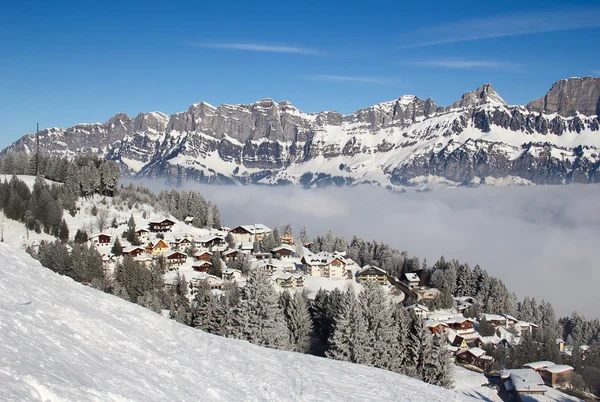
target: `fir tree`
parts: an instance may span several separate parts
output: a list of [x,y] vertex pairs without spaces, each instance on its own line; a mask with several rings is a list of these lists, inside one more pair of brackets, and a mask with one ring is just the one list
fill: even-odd
[[68,242],[69,236],[69,230],[66,222],[64,218],[61,221],[59,232],[59,239],[64,243]]
[[291,297],[287,291],[282,293],[280,297],[287,298],[290,300],[282,306],[290,336],[290,340],[291,350],[297,351],[303,353],[307,353],[310,349],[310,334],[312,330],[312,323],[308,307],[308,300],[306,296],[303,292],[297,292]]
[[122,255],[123,253],[123,248],[120,242],[118,236],[115,240],[111,249],[112,254],[118,257]]
[[333,359],[363,364],[367,359],[364,348],[368,340],[367,327],[362,312],[362,310],[356,298],[353,288],[349,287],[345,294],[346,303],[342,307],[340,314],[335,317],[333,328],[333,332],[329,341],[329,347],[326,352],[326,356]]
[[74,239],[75,243],[77,243],[82,244],[87,242],[88,241],[88,237],[87,232],[86,232],[79,229],[77,231]]

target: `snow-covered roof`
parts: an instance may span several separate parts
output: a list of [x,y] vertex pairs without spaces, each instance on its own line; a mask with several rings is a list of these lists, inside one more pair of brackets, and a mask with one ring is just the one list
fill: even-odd
[[98,237],[101,236],[106,236],[110,238],[113,237],[109,234],[105,233],[98,233],[96,234],[92,234],[90,237],[89,235],[89,239],[93,239]]
[[517,322],[518,320],[513,316],[509,314],[503,314],[503,315],[507,320]]
[[149,230],[145,228],[141,228],[137,230],[136,229],[136,233],[141,232],[149,232]]
[[460,315],[456,315],[454,316],[449,318],[443,321],[447,324],[457,323],[460,324],[466,321],[474,322],[472,319],[464,317],[465,316]]
[[419,276],[415,273],[405,273],[404,275],[406,279],[410,282],[419,282],[420,280]]
[[537,362],[533,362],[524,364],[523,367],[526,368],[530,368],[536,370],[553,366],[556,364],[550,361],[539,361]]
[[283,272],[285,273],[281,273],[275,276],[275,279],[288,280],[292,278],[292,274],[287,272]]
[[424,311],[429,312],[429,311],[428,307],[421,304],[416,303],[405,308],[408,310],[416,310],[416,309]]
[[201,256],[205,254],[213,255],[213,253],[207,250],[199,250],[195,252],[194,251],[194,256]]
[[481,315],[481,320],[483,320],[485,318],[486,321],[497,321],[506,322],[507,319],[504,316],[496,314],[489,314],[485,313]]
[[255,224],[251,225],[243,225],[237,226],[242,228],[251,234],[255,235],[260,234],[264,234],[272,232],[272,230],[266,226],[262,224]]
[[358,270],[358,275],[359,275],[368,270],[372,269],[378,272],[383,275],[387,275],[387,272],[384,270],[378,267],[370,265],[365,265],[359,272]]
[[295,248],[292,246],[285,244],[281,244],[281,245],[270,250],[273,252],[277,252],[283,250],[287,250],[291,252],[295,252]]
[[220,240],[224,240],[224,238],[223,236],[213,235],[204,235],[206,236],[202,236],[195,240],[198,243],[206,243],[212,241],[216,239]]
[[480,357],[486,354],[485,350],[482,349],[478,347],[473,347],[459,353],[460,354],[468,352],[477,357]]
[[228,275],[229,275],[233,274],[237,272],[241,274],[241,271],[237,269],[231,268],[227,268],[223,270],[222,269],[222,273]]
[[568,371],[574,370],[574,368],[570,366],[566,365],[555,365],[541,369],[545,371],[552,373],[560,373]]
[[253,242],[242,242],[240,248],[243,250],[253,250],[254,246]]
[[447,325],[445,323],[437,321],[430,319],[428,319],[423,322],[425,326],[426,326],[429,328],[434,328],[438,326],[439,325],[443,325],[441,326],[447,327]]
[[171,251],[167,253],[166,253],[165,257],[168,258],[169,258],[175,255],[179,254],[184,256],[187,257],[187,254],[177,251]]
[[316,266],[328,265],[332,263],[336,259],[340,260],[345,265],[345,261],[344,257],[337,253],[322,252],[315,254],[304,255],[303,260],[307,265]]
[[138,250],[144,251],[145,249],[139,246],[131,246],[123,249],[122,251],[124,254],[128,254],[134,251],[140,249]]

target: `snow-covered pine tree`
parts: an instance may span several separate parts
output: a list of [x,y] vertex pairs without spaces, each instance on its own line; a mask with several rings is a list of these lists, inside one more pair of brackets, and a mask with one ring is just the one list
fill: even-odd
[[392,324],[392,313],[389,302],[386,297],[380,285],[376,282],[369,281],[364,283],[361,291],[359,292],[358,299],[365,322],[368,340],[364,346],[364,364],[370,365],[381,368],[389,369],[393,363],[393,348],[396,348],[395,342],[396,338]]
[[423,380],[423,381],[431,375],[430,361],[430,357],[433,353],[433,337],[429,329],[424,324],[422,320],[415,318],[413,321],[409,339],[409,358],[415,370],[416,378]]
[[269,347],[283,349],[289,348],[289,332],[284,319],[283,314],[279,307],[277,294],[271,282],[270,275],[264,270],[256,269],[251,271],[247,279],[246,285],[242,290],[241,294],[243,303],[240,303],[242,310],[246,310],[247,313],[241,312],[248,317],[246,332],[246,337],[250,342]]
[[412,323],[410,317],[400,302],[393,306],[393,310],[392,316],[393,322],[395,339],[393,342],[393,349],[392,347],[393,356],[392,363],[389,369],[396,372],[404,373],[406,367],[411,365],[409,358],[409,335]]
[[446,339],[442,334],[438,333],[433,335],[433,353],[431,356],[431,365],[432,369],[428,371],[428,377],[424,380],[431,384],[447,388],[451,387],[453,382],[452,377],[452,365],[449,359]]
[[284,309],[284,314],[289,332],[290,336],[290,350],[304,353],[308,353],[310,349],[310,334],[312,330],[312,322],[308,308],[308,300],[306,296],[303,292],[296,292],[292,295],[287,292],[282,292],[288,296],[282,296],[280,304]]
[[352,362],[362,364],[366,362],[365,349],[366,343],[369,341],[365,322],[360,305],[353,289],[350,285],[345,294],[345,303],[342,307],[342,311],[335,319],[333,327],[333,332],[329,341],[329,347],[326,352],[326,356],[333,359]]

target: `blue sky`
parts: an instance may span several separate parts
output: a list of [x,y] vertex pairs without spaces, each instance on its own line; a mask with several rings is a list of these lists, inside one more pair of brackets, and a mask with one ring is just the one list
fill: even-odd
[[184,110],[192,103],[203,100],[215,105],[223,103],[248,103],[265,97],[290,101],[304,111],[336,110],[345,113],[406,94],[432,99],[444,106],[459,98],[462,93],[489,81],[509,103],[523,103],[543,95],[556,80],[573,76],[600,75],[598,40],[600,33],[600,4],[596,1],[519,1],[485,2],[477,1],[379,2],[341,3],[264,1],[258,2],[119,2],[108,0],[101,2],[53,2],[21,1],[4,5],[0,18],[0,147],[5,147],[25,133],[33,132],[38,121],[41,127],[67,127],[77,123],[105,121],[118,112],[130,114],[158,110],[168,113]]

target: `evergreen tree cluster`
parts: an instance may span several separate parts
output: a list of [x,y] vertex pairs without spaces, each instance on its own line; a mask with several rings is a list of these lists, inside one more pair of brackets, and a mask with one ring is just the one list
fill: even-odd
[[313,314],[316,330],[321,340],[328,334],[329,338],[324,346],[326,356],[335,359],[373,366],[406,374],[432,384],[448,387],[451,385],[451,365],[446,347],[446,340],[440,335],[435,335],[418,319],[411,320],[401,304],[390,304],[380,286],[373,282],[366,282],[357,297],[351,286],[345,293],[337,292],[330,297],[321,291],[318,295],[319,300],[315,299]]
[[90,247],[86,244],[73,244],[71,253],[68,246],[57,239],[55,242],[41,241],[36,251],[31,248],[27,250],[34,258],[38,259],[43,266],[62,275],[68,276],[79,282],[90,284],[94,287],[103,290],[108,289],[108,283],[103,269],[101,256],[94,247]]
[[[12,175],[36,175],[36,153],[28,154],[24,152],[7,152],[0,160],[0,173]],[[68,168],[70,164],[69,160],[63,157],[43,155],[39,155],[39,158],[37,159],[38,169],[37,175],[41,175],[50,180],[64,183],[67,177]]]
[[74,209],[75,197],[63,186],[54,184],[49,186],[41,177],[37,177],[31,192],[26,184],[15,176],[9,181],[0,182],[0,210],[3,210],[7,218],[23,222],[28,230],[33,230],[38,233],[43,231],[59,238],[63,241],[67,241],[69,234],[67,225],[63,218],[63,208],[68,207]]

